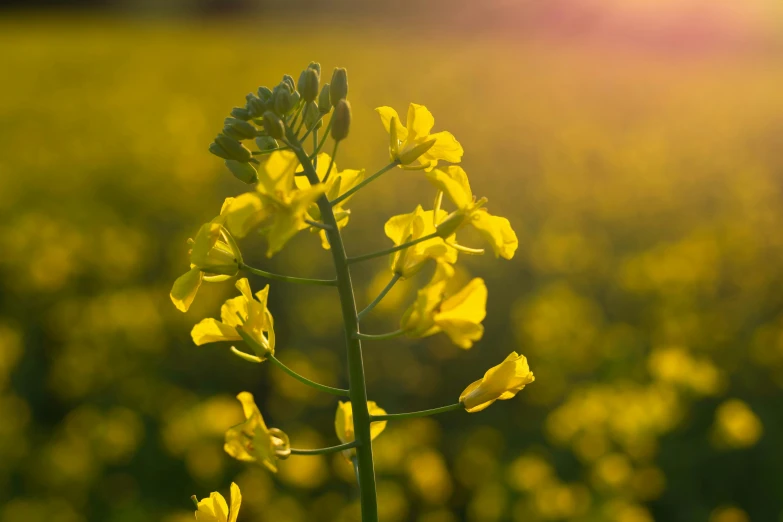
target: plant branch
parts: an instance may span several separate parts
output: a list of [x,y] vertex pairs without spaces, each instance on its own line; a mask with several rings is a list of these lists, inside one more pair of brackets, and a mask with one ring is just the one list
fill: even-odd
[[349,257],[346,261],[350,264],[379,257],[399,251],[408,248],[417,244],[434,238],[439,237],[437,231],[430,234],[388,249],[371,253],[353,257]]
[[399,164],[399,160],[395,160],[354,187],[350,190],[341,195],[334,200],[330,202],[333,206],[338,204],[352,195],[356,192]]
[[239,269],[244,269],[253,274],[269,279],[294,283],[324,286],[336,286],[337,282],[336,279],[316,279],[288,276],[272,273],[243,264],[239,264]]
[[366,334],[357,332],[353,335],[355,339],[364,340],[384,340],[399,337],[405,334],[405,331],[401,329],[395,331],[382,334]]
[[413,412],[395,414],[375,415],[371,415],[371,422],[381,421],[398,420],[411,418],[424,417],[457,410],[463,407],[462,402],[437,408]]
[[314,449],[303,449],[291,448],[290,451],[291,455],[314,456],[334,453],[345,450],[357,447],[359,442],[353,441],[352,442],[330,447]]
[[267,355],[268,359],[286,373],[292,377],[309,386],[320,391],[328,393],[333,395],[345,397],[349,397],[349,391],[344,389],[335,388],[317,383],[299,374],[284,364],[271,354]]
[[395,272],[390,281],[379,294],[366,308],[359,312],[358,317],[359,321],[371,311],[375,308],[375,307],[388,293],[402,276],[400,273]]

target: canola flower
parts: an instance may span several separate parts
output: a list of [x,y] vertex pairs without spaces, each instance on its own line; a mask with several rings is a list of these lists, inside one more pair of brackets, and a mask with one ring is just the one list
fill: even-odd
[[193,498],[196,503],[197,509],[195,514],[196,518],[199,522],[236,522],[239,512],[242,498],[240,490],[236,483],[232,482],[230,492],[230,509],[224,497],[218,492],[211,493],[210,496],[199,501],[196,500],[195,495]]
[[[187,311],[202,281],[228,280],[243,271],[276,281],[336,287],[346,335],[348,389],[325,386],[297,373],[276,358],[273,317],[268,307],[269,284],[254,294],[246,277],[235,282],[240,295],[227,300],[221,307],[220,319],[206,318],[195,325],[190,333],[195,344],[244,341],[255,355],[231,346],[234,354],[254,364],[268,360],[296,380],[319,391],[349,399],[338,403],[335,418],[336,445],[316,449],[292,448],[288,437],[281,429],[268,428],[250,392],[238,394],[246,420],[226,431],[224,450],[232,457],[276,472],[280,461],[291,455],[320,455],[340,452],[354,464],[360,496],[362,522],[378,522],[372,441],[381,435],[389,421],[433,415],[463,409],[476,413],[498,400],[508,400],[534,380],[524,357],[514,353],[465,390],[457,403],[420,411],[390,414],[368,398],[362,360],[362,340],[390,339],[404,335],[420,339],[443,332],[460,348],[469,349],[483,337],[487,290],[484,280],[476,277],[457,290],[454,265],[460,252],[481,253],[456,242],[456,234],[463,226],[472,225],[489,241],[498,257],[512,258],[518,242],[508,220],[488,214],[483,207],[487,199],[474,199],[465,172],[457,166],[435,169],[439,162],[460,162],[464,151],[452,134],[443,131],[432,134],[434,119],[424,105],[410,104],[404,128],[394,110],[386,106],[376,109],[390,134],[390,163],[368,177],[363,169],[338,169],[335,160],[340,143],[348,138],[352,120],[346,69],[335,68],[330,83],[321,85],[321,66],[314,62],[302,71],[297,82],[287,74],[275,88],[260,87],[256,94],[248,94],[245,107],[235,107],[209,151],[225,160],[227,168],[239,180],[256,188],[226,200],[219,216],[199,230],[191,252],[191,270],[176,281],[171,297],[178,310]],[[352,215],[346,205],[360,190],[396,166],[423,171],[438,190],[434,209],[425,211],[420,204],[411,213],[392,216],[383,230],[394,246],[386,250],[348,257],[341,233]],[[318,232],[323,248],[331,251],[335,279],[314,279],[275,274],[245,264],[234,238],[262,237],[268,258],[279,252],[298,231]],[[425,268],[431,260],[435,266],[433,275],[401,318],[399,331],[382,334],[362,333],[360,323],[400,279],[409,278]],[[387,256],[393,276],[382,292],[361,311],[357,310],[350,268],[353,264]],[[232,486],[232,511],[217,493],[199,503],[199,520],[234,520],[239,507],[239,491]],[[444,192],[458,209],[451,213],[440,208]],[[332,155],[321,152],[328,136],[332,139]]]

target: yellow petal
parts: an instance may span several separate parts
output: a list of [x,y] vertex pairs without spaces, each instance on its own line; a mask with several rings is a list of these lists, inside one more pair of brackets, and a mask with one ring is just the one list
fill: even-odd
[[265,161],[260,165],[258,173],[259,181],[257,186],[257,190],[262,193],[270,196],[274,196],[278,194],[286,194],[293,190],[296,167],[300,166],[295,153],[289,150],[283,151],[276,151],[268,155]]
[[518,247],[518,240],[516,235],[512,228],[508,219],[491,215],[487,211],[480,210],[473,214],[471,220],[471,224],[476,228],[492,247],[496,257],[502,257],[506,259],[512,259]]
[[202,281],[202,272],[195,266],[176,280],[171,290],[170,297],[176,308],[183,312],[187,312],[193,301]]
[[430,111],[425,106],[413,103],[410,103],[408,110],[406,125],[408,135],[407,138],[410,141],[418,141],[426,139],[434,125],[434,118]]
[[216,519],[220,522],[226,522],[228,513],[228,507],[226,502],[224,498],[221,494],[217,492],[213,492],[210,496],[212,503]]
[[[379,436],[384,430],[387,424],[387,421],[377,421],[371,423],[370,429],[371,433],[371,439],[373,440]],[[386,415],[386,411],[378,406],[374,401],[368,401],[367,403],[369,412],[371,416],[375,416]]]
[[506,400],[513,397],[528,384],[534,381],[533,373],[529,369],[527,361],[525,357],[513,351],[502,363],[489,369],[481,380],[473,383],[465,389],[461,395],[460,400],[468,412],[475,412],[483,410],[497,400]]
[[234,340],[242,340],[234,327],[222,323],[212,318],[207,318],[195,325],[191,332],[192,339],[196,345],[200,346],[207,343]]
[[387,132],[389,132],[393,120],[394,121],[398,139],[404,142],[407,138],[407,129],[400,124],[400,119],[396,111],[393,108],[386,106],[375,108],[381,119],[383,125]]
[[199,266],[203,266],[207,264],[207,259],[210,252],[216,244],[220,237],[221,229],[221,224],[210,222],[201,226],[194,240],[191,253],[191,264]]
[[240,238],[244,237],[254,228],[267,218],[269,213],[268,210],[263,208],[262,201],[258,194],[252,193],[246,193],[232,199],[225,212],[226,217],[225,222],[226,226],[233,236]]
[[435,169],[426,174],[427,178],[437,189],[442,190],[451,201],[456,205],[458,209],[463,210],[470,208],[473,203],[473,196],[466,173],[460,166],[450,166],[445,170]]
[[351,403],[339,401],[335,419],[335,429],[338,439],[343,443],[352,442],[354,439],[353,420]]
[[435,161],[440,160],[446,161],[450,163],[459,163],[464,153],[462,146],[450,132],[443,131],[430,135],[429,137],[436,140],[434,145],[421,156],[420,160],[423,164],[427,160],[431,160]]
[[230,499],[231,503],[229,515],[228,522],[236,522],[239,512],[242,498],[240,490],[236,483],[232,482],[230,489]]
[[248,319],[248,304],[247,299],[243,296],[238,296],[233,298],[226,300],[221,307],[221,320],[224,325],[235,328],[239,326]]

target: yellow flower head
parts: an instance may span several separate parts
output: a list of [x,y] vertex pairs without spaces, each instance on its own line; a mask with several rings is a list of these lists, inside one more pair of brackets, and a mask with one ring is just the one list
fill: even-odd
[[295,185],[295,173],[299,163],[294,153],[289,150],[272,152],[260,167],[258,184],[254,193],[247,193],[235,198],[227,210],[226,224],[231,233],[238,237],[243,237],[256,227],[263,227],[262,232],[266,235],[268,244],[267,256],[270,257],[282,249],[287,242],[299,231],[308,227],[305,221],[308,217],[308,209],[327,188],[322,184],[299,189]]
[[[398,161],[402,168],[430,171],[436,166],[439,160],[455,163],[460,162],[463,154],[463,148],[451,133],[445,131],[430,134],[434,123],[434,118],[430,112],[425,106],[411,103],[408,109],[406,126],[403,126],[397,113],[393,108],[385,106],[376,108],[383,124],[390,136],[390,156],[392,161]],[[417,161],[418,165],[408,167]]]
[[[457,250],[447,245],[443,238],[435,237],[435,238],[423,241],[401,251],[396,252],[390,255],[390,264],[392,271],[405,278],[412,276],[420,270],[429,258],[451,264],[457,261]],[[387,221],[384,228],[386,235],[394,242],[395,246],[435,233],[435,222],[445,219],[447,213],[441,210],[437,214],[433,211],[424,211],[420,205],[412,213],[394,216]],[[453,240],[453,237],[446,240]]]
[[[335,427],[338,438],[343,444],[355,441],[355,436],[353,420],[352,405],[350,402],[345,402],[339,401],[335,419]],[[373,440],[384,431],[387,421],[372,422],[370,427],[371,439]],[[374,401],[368,401],[367,403],[370,415],[385,415],[386,411],[378,406]],[[344,456],[349,459],[355,455],[355,449],[351,449],[343,451]]]
[[237,281],[236,286],[240,291],[241,295],[226,301],[221,308],[221,321],[211,318],[204,319],[193,327],[191,334],[194,343],[199,346],[207,343],[225,341],[244,340],[250,344],[257,356],[262,360],[268,355],[274,355],[275,339],[272,314],[267,307],[269,284],[253,296],[249,283],[245,277]]
[[[443,235],[450,235],[463,226],[471,225],[490,243],[496,256],[511,259],[518,247],[518,240],[516,235],[507,219],[491,215],[483,206],[487,202],[486,198],[477,199],[473,196],[465,170],[458,166],[451,166],[444,170],[437,169],[427,173],[427,178],[440,191],[436,199],[439,203],[444,192],[458,209],[439,223],[439,230],[443,230]],[[458,244],[454,246],[460,248]]]
[[486,408],[497,400],[506,400],[512,398],[527,385],[535,380],[534,376],[530,369],[526,358],[513,351],[502,363],[488,370],[482,379],[475,381],[464,390],[460,396],[460,401],[468,412],[477,412]]
[[[331,157],[325,153],[319,153],[316,171],[319,179],[323,182],[326,195],[331,202],[354,187],[364,180],[365,174],[364,169],[360,170],[348,169],[339,172],[336,163],[332,164],[330,169]],[[352,196],[350,196],[332,207],[339,229],[344,228],[348,223],[351,211],[343,207]],[[308,209],[309,218],[314,221],[321,221],[321,215],[319,207],[314,202]],[[302,190],[307,190],[310,186],[309,182],[305,176],[298,174],[295,178],[296,187]],[[325,231],[315,227],[310,227],[312,232],[319,232],[323,248],[328,250],[330,248]],[[297,170],[297,174],[303,172],[301,165]]]
[[236,396],[242,405],[246,421],[229,429],[225,435],[224,450],[232,457],[243,462],[256,462],[263,465],[272,472],[277,472],[277,459],[286,459],[290,454],[290,445],[288,436],[279,429],[267,427],[251,393],[247,392],[241,392]]
[[236,522],[241,504],[241,493],[236,483],[231,483],[231,505],[230,510],[224,498],[220,493],[216,492],[211,493],[210,497],[201,500],[197,502],[197,510],[195,513],[196,520],[200,522]]
[[447,285],[454,275],[454,267],[439,261],[432,279],[426,286],[418,291],[417,298],[402,317],[401,328],[411,337],[426,337],[442,331],[448,335],[452,342],[464,349],[472,347],[473,343],[482,337],[484,329],[481,323],[486,315],[487,288],[482,278],[475,278],[453,295],[446,295]]
[[170,297],[175,306],[183,312],[187,311],[191,305],[200,286],[202,281],[217,282],[226,280],[238,274],[238,264],[242,259],[236,244],[224,226],[229,205],[233,202],[233,198],[227,198],[224,203],[220,215],[208,223],[201,226],[195,238],[189,241],[192,245],[190,252],[190,263],[191,269],[176,280],[171,290]]

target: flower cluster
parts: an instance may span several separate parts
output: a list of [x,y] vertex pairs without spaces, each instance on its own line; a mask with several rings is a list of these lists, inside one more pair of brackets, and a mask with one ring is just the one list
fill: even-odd
[[[273,316],[268,307],[269,285],[254,294],[246,277],[235,281],[240,295],[226,300],[220,311],[220,320],[207,317],[194,326],[190,335],[196,345],[225,341],[245,343],[252,353],[231,346],[231,352],[252,363],[269,361],[299,381],[318,390],[351,399],[337,404],[335,423],[338,446],[313,450],[292,448],[288,436],[278,428],[268,428],[251,393],[244,391],[238,395],[246,419],[226,432],[224,450],[237,460],[259,464],[275,473],[279,461],[293,454],[317,454],[339,452],[355,464],[362,496],[363,517],[374,521],[374,483],[371,444],[391,420],[461,409],[478,413],[497,400],[510,399],[535,379],[524,356],[513,353],[464,390],[455,404],[421,412],[390,414],[366,397],[361,357],[361,341],[406,335],[417,339],[443,333],[456,345],[467,350],[483,337],[488,290],[482,278],[475,278],[459,288],[454,267],[459,254],[481,255],[485,249],[463,245],[457,238],[470,226],[489,244],[496,257],[512,258],[519,244],[508,219],[491,215],[486,209],[487,199],[474,196],[465,171],[458,165],[464,153],[461,145],[449,131],[432,132],[434,119],[428,108],[414,103],[409,106],[404,127],[394,108],[380,107],[376,110],[389,136],[390,163],[369,177],[362,168],[339,170],[335,161],[339,144],[348,137],[352,120],[346,69],[336,68],[329,83],[321,83],[321,66],[314,62],[302,71],[297,82],[287,74],[275,88],[262,87],[247,96],[245,106],[234,108],[209,150],[225,160],[226,168],[243,183],[256,185],[253,190],[225,200],[218,216],[200,227],[190,249],[190,270],[176,280],[171,292],[172,303],[184,313],[189,309],[202,282],[225,281],[245,271],[268,279],[307,284],[334,286],[339,290],[346,331],[351,388],[347,390],[320,385],[286,367],[276,356]],[[422,172],[434,189],[432,210],[418,206],[410,213],[390,217],[383,230],[394,245],[387,250],[348,258],[340,231],[349,223],[351,212],[347,204],[360,189],[395,167]],[[327,281],[271,273],[245,264],[236,240],[258,234],[265,240],[267,257],[277,254],[297,233],[306,230],[319,234],[323,248],[331,251],[337,277]],[[412,277],[429,265],[435,270],[401,318],[398,332],[373,335],[360,332],[360,321],[398,280]],[[349,266],[356,262],[388,256],[392,279],[382,294],[360,313],[356,310]],[[241,498],[237,487],[232,485],[232,510],[218,492],[198,503],[197,520],[235,521]],[[329,135],[332,139],[332,154],[321,152]],[[312,149],[305,151],[308,136],[312,138]],[[444,198],[454,209],[444,209]],[[319,141],[319,130],[326,129]]]

